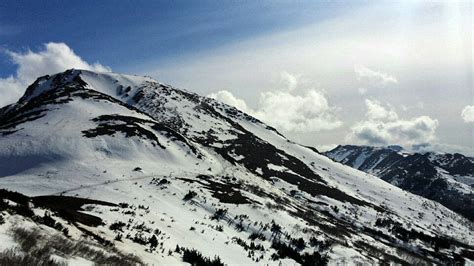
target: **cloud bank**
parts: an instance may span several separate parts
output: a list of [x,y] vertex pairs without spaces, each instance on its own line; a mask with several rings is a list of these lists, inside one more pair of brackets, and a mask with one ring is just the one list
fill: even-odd
[[[150,75],[161,81],[182,88],[189,88],[198,93],[206,95],[224,88],[245,101],[248,106],[259,110],[260,94],[273,88],[283,70],[300,75],[318,83],[316,87],[325,88],[324,96],[330,100],[330,104],[339,107],[337,115],[344,123],[338,130],[313,133],[290,134],[292,138],[304,144],[314,146],[342,142],[354,124],[366,119],[364,99],[372,98],[389,101],[396,109],[401,120],[427,115],[440,121],[435,133],[440,141],[462,146],[471,146],[472,138],[460,116],[460,112],[466,104],[466,99],[472,95],[471,76],[471,35],[469,31],[472,17],[468,2],[441,1],[426,3],[422,1],[405,1],[404,4],[394,2],[351,9],[324,20],[318,20],[299,28],[289,28],[254,36],[192,55],[166,60],[145,62],[131,71]],[[449,88],[449,97],[446,97],[446,88]],[[292,95],[298,90],[298,84]]]
[[464,107],[461,113],[461,116],[464,122],[467,123],[474,123],[474,105],[469,105]]
[[286,84],[285,88],[271,90],[260,93],[257,108],[253,109],[248,106],[245,101],[236,97],[230,91],[222,90],[207,96],[233,106],[243,111],[252,115],[277,129],[289,132],[311,132],[334,129],[339,127],[343,124],[336,116],[336,108],[330,105],[324,93],[315,89],[309,89],[299,93],[297,91],[297,87],[300,82],[300,77],[284,72],[281,75],[281,83]]
[[392,107],[389,105],[384,106],[378,101],[366,99],[365,104],[367,109],[366,120],[358,122],[351,128],[351,133],[346,137],[350,141],[355,141],[370,145],[379,145],[400,144],[407,147],[432,141],[436,139],[435,133],[438,126],[438,120],[432,118],[428,116],[421,116],[408,119],[401,119]]
[[23,53],[11,51],[6,51],[6,53],[17,67],[16,74],[5,78],[0,78],[0,107],[12,103],[21,97],[27,86],[33,82],[37,77],[49,74],[53,74],[64,71],[68,69],[73,68],[105,72],[111,71],[109,67],[102,65],[98,63],[90,64],[85,61],[80,57],[67,45],[63,43],[55,43],[51,42],[44,45],[43,49],[36,52],[29,50]]

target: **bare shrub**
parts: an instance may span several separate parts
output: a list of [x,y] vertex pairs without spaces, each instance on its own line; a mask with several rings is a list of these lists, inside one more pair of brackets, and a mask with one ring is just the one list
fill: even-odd
[[27,255],[16,255],[11,252],[3,255],[5,260],[24,260],[36,259],[41,263],[11,264],[3,264],[0,261],[0,265],[62,265],[55,262],[51,264],[49,258],[56,253],[62,257],[73,257],[71,256],[81,257],[102,265],[132,265],[143,264],[138,257],[131,255],[123,254],[111,246],[107,250],[98,248],[94,243],[84,240],[78,240],[74,241],[67,238],[60,234],[52,235],[52,236],[43,234],[37,229],[27,229],[26,228],[12,228],[11,232],[15,241],[19,244],[19,250],[18,254],[29,254]]

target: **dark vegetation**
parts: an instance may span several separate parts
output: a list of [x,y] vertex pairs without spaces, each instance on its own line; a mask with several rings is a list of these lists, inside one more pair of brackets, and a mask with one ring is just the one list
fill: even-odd
[[53,211],[66,220],[74,223],[78,222],[88,226],[98,226],[103,224],[102,220],[98,217],[80,212],[82,206],[86,204],[102,205],[109,206],[116,206],[115,204],[106,202],[82,198],[63,196],[41,196],[37,197],[33,197],[32,202],[37,206],[49,209]]
[[301,252],[297,248],[279,241],[273,241],[271,247],[277,251],[272,255],[272,259],[275,260],[286,258],[290,258],[294,260],[302,265],[327,265],[328,261],[328,257],[316,251],[312,253],[305,253],[301,254]]
[[67,263],[62,263],[48,257],[38,257],[34,255],[26,253],[21,253],[14,249],[8,249],[0,252],[0,265],[5,266],[14,266],[37,265],[60,266],[67,266]]
[[224,264],[221,260],[220,257],[216,256],[212,259],[205,257],[198,251],[194,249],[190,249],[177,246],[176,247],[175,252],[182,254],[183,256],[182,258],[184,262],[187,262],[194,266],[224,266]]
[[467,248],[471,248],[469,246],[450,238],[435,236],[431,236],[424,233],[416,230],[412,228],[408,230],[399,223],[388,218],[378,218],[375,223],[375,226],[379,227],[383,227],[389,229],[393,234],[397,238],[405,242],[411,242],[417,240],[422,241],[433,247],[434,250],[437,251],[444,249],[451,249],[451,246],[459,246]]
[[150,182],[150,184],[153,184],[162,188],[163,189],[167,187],[165,186],[171,183],[171,182],[165,178],[155,178],[154,176]]
[[263,233],[259,232],[254,232],[250,234],[249,239],[252,240],[258,240],[256,239],[263,241],[267,240],[266,239],[265,235]]
[[184,201],[188,201],[192,199],[196,196],[197,196],[197,193],[191,190],[183,197],[183,198]]
[[253,201],[246,197],[241,193],[241,189],[243,188],[242,184],[238,183],[226,182],[220,183],[222,182],[213,181],[217,178],[207,175],[199,175],[195,177],[200,180],[196,180],[187,178],[177,178],[186,182],[192,183],[197,182],[205,188],[212,192],[212,196],[217,199],[222,203],[241,204],[246,204],[253,203]]
[[125,255],[112,248],[105,250],[97,248],[94,244],[86,241],[73,241],[61,235],[44,235],[38,230],[31,230],[20,228],[13,228],[12,233],[14,240],[19,244],[19,251],[10,249],[0,254],[0,265],[64,265],[50,259],[51,254],[56,254],[60,256],[76,256],[88,259],[98,264],[117,265],[133,265],[142,264],[138,258],[132,255]]
[[112,223],[109,227],[110,230],[123,232],[123,226],[124,228],[127,224],[123,222],[119,221],[115,221],[117,222]]
[[222,219],[227,215],[228,209],[219,208],[221,209],[217,209],[213,215],[211,216],[211,220],[216,220],[218,221]]
[[255,244],[253,241],[249,244],[245,241],[240,238],[236,237],[234,237],[233,236],[232,241],[241,246],[247,251],[249,250],[254,251],[254,250],[261,251],[265,251],[265,249],[263,245],[259,244]]

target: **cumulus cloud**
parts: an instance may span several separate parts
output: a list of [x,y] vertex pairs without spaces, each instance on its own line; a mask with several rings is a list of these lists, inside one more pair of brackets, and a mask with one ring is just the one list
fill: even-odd
[[9,56],[14,64],[18,66],[15,74],[5,78],[0,78],[0,106],[14,102],[22,95],[27,86],[33,82],[37,77],[49,74],[53,74],[64,71],[67,69],[73,68],[105,72],[110,71],[110,68],[102,65],[98,63],[90,64],[85,61],[74,52],[70,47],[63,43],[51,43],[44,44],[43,49],[36,52],[29,50],[25,52],[6,51],[5,53]]
[[381,88],[385,87],[389,85],[398,83],[398,80],[392,75],[378,71],[376,71],[364,66],[354,66],[354,70],[357,76],[358,81],[360,82],[361,87],[358,88],[359,93],[362,95],[366,94],[370,89],[377,88]]
[[12,76],[10,76],[6,78],[0,78],[0,108],[6,105],[14,102],[20,98],[26,88],[22,82]]
[[367,111],[366,115],[369,120],[374,121],[394,121],[398,120],[398,115],[393,109],[391,106],[385,107],[379,102],[378,101],[366,99],[365,102],[367,110]]
[[[400,117],[407,118],[419,116],[420,108],[413,108],[417,101],[425,101],[424,114],[437,118],[440,124],[436,132],[453,132],[437,136],[444,141],[454,141],[466,147],[472,143],[471,134],[461,138],[455,131],[464,128],[459,116],[461,110],[466,104],[465,100],[472,92],[465,82],[471,78],[471,53],[471,9],[468,1],[460,1],[455,9],[450,1],[438,1],[425,4],[415,3],[409,7],[392,0],[389,6],[385,1],[379,5],[368,5],[333,16],[326,20],[319,20],[299,28],[291,27],[231,43],[192,55],[164,60],[151,61],[141,66],[135,71],[149,74],[161,81],[206,95],[225,88],[246,101],[251,107],[256,107],[260,93],[274,87],[283,69],[291,73],[298,73],[311,80],[317,80],[321,87],[326,89],[325,94],[331,105],[339,106],[338,115],[346,125],[351,125],[363,119],[365,105],[358,103],[362,93],[379,99],[390,98],[390,102],[395,106]],[[339,131],[320,132],[316,135],[309,133],[299,135],[299,141],[308,145],[340,143],[350,129],[344,127]],[[366,78],[359,80],[354,66],[365,66],[374,71],[384,73],[395,78],[398,83],[389,83],[383,88],[369,86]],[[457,114],[442,110],[446,107],[458,109]],[[446,94],[446,88],[450,88],[450,97],[438,97]],[[397,109],[404,104],[407,108],[407,113]],[[406,19],[407,7],[410,11],[410,19]],[[455,13],[446,17],[447,10]]]
[[359,80],[366,80],[374,83],[378,85],[384,86],[388,84],[394,83],[398,83],[398,80],[393,76],[389,74],[378,71],[376,71],[364,66],[355,66],[355,71],[357,75]]
[[461,116],[464,122],[469,123],[474,123],[474,105],[469,105],[464,107],[461,113]]
[[366,119],[357,123],[351,127],[351,133],[347,136],[348,140],[360,142],[371,145],[379,145],[400,144],[404,146],[411,146],[432,141],[436,139],[435,133],[438,126],[438,121],[428,116],[421,116],[408,119],[401,119],[395,111],[390,105],[383,105],[378,101],[366,99],[365,103],[367,108]]
[[233,106],[242,111],[247,113],[251,112],[250,108],[247,105],[245,101],[236,97],[230,92],[226,90],[222,90],[215,93],[212,93],[207,96],[227,104]]
[[296,132],[310,132],[334,129],[340,127],[343,123],[335,116],[336,108],[330,105],[324,93],[315,89],[309,89],[299,94],[294,93],[299,82],[299,76],[283,72],[282,76],[282,81],[288,85],[282,89],[277,89],[260,93],[257,108],[253,109],[248,106],[245,101],[236,97],[230,91],[221,91],[208,95],[211,97],[233,106],[256,117],[268,124],[281,130]]
[[299,81],[299,80],[301,77],[301,75],[297,75],[291,74],[285,71],[284,71],[280,73],[281,79],[287,89],[287,90],[291,91],[295,90],[298,85]]

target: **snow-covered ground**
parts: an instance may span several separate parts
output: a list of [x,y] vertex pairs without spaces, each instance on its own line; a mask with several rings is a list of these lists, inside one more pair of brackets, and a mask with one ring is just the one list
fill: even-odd
[[[335,162],[311,149],[292,142],[265,124],[225,104],[162,84],[146,77],[74,70],[39,80],[17,104],[0,110],[0,187],[19,192],[31,197],[43,195],[70,196],[104,201],[121,206],[83,205],[82,212],[98,217],[105,223],[95,227],[63,222],[73,233],[78,225],[112,242],[117,249],[137,255],[144,263],[169,265],[183,263],[183,253],[176,246],[197,250],[210,259],[217,255],[227,265],[291,265],[308,262],[310,258],[300,258],[305,253],[318,254],[334,263],[343,262],[379,263],[385,261],[413,263],[420,262],[443,262],[452,257],[452,253],[473,252],[473,228],[470,222],[439,204],[404,191],[373,176]],[[7,222],[0,227],[0,247],[7,248],[16,244],[9,236],[16,215],[5,214]],[[289,255],[274,243],[283,243],[301,255]],[[449,241],[450,248],[435,248],[430,241]],[[65,258],[69,264],[81,264],[85,258]],[[155,235],[159,245],[151,251],[149,241]],[[77,239],[86,237],[79,233],[70,237]],[[301,237],[303,245],[296,244]]]

